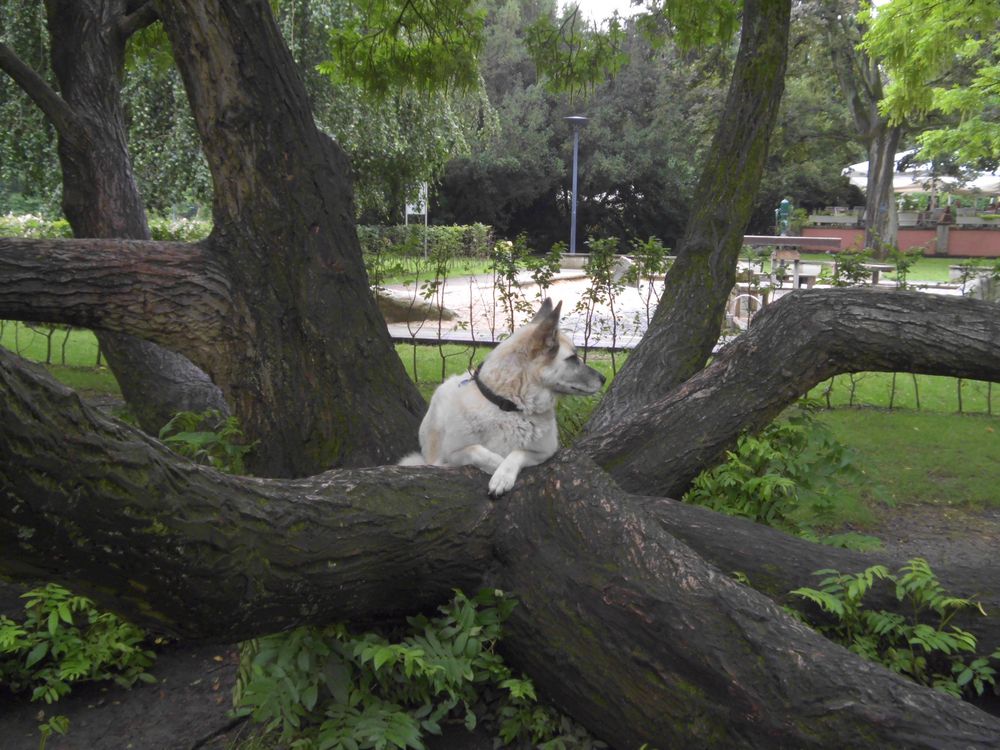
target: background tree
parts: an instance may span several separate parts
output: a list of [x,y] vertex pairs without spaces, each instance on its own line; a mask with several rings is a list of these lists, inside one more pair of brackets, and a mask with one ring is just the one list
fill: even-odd
[[864,247],[872,249],[877,257],[884,257],[889,247],[897,244],[898,222],[893,185],[893,174],[897,169],[895,155],[908,125],[901,120],[892,121],[880,111],[880,103],[884,97],[885,75],[879,59],[869,54],[859,46],[865,29],[865,17],[859,13],[861,4],[855,0],[821,0],[814,6],[805,6],[804,13],[813,12],[826,41],[835,73],[840,83],[841,93],[853,120],[856,134],[866,149],[869,164],[865,198],[864,224],[865,228]]
[[933,157],[957,157],[967,162],[1000,159],[1000,128],[996,116],[1000,101],[1000,64],[997,51],[1000,40],[1000,7],[987,0],[954,4],[944,4],[922,0],[894,0],[869,13],[870,24],[863,40],[864,51],[881,59],[890,79],[880,106],[882,111],[893,123],[938,112],[948,118],[945,127],[928,127],[918,137],[922,155]]

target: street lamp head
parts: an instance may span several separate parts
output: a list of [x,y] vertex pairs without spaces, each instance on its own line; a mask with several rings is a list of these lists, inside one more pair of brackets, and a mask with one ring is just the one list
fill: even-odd
[[587,124],[589,118],[585,117],[587,116],[580,115],[565,116],[563,119],[569,122],[576,128],[583,126]]

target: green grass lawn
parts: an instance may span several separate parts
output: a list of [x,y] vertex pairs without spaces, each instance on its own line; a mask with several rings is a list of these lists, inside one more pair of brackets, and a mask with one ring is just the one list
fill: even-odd
[[1000,507],[1000,417],[866,409],[836,409],[820,413],[820,418],[842,443],[853,448],[856,466],[864,473],[861,481],[845,480],[841,485],[845,510],[854,509],[852,521],[864,523],[867,518],[866,506],[882,504],[896,505],[924,503],[939,505],[979,507]]
[[[908,283],[929,282],[950,282],[949,271],[949,266],[959,264],[962,260],[949,257],[922,257],[908,270]],[[831,261],[835,260],[835,255],[826,253],[801,253],[801,260],[814,262],[821,261]],[[895,274],[891,272],[884,278],[893,278]],[[889,260],[884,263],[891,263]]]

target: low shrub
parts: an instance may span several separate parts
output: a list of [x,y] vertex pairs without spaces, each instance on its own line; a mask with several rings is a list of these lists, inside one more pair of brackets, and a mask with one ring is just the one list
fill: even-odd
[[[1000,648],[988,656],[967,659],[977,651],[977,640],[974,635],[951,624],[957,613],[971,610],[986,614],[978,600],[953,597],[946,593],[925,559],[913,558],[894,575],[881,565],[872,566],[860,573],[845,574],[829,569],[816,571],[814,575],[823,576],[818,589],[803,587],[790,592],[801,599],[811,602],[833,618],[833,622],[813,624],[817,630],[862,657],[878,663],[921,684],[957,697],[981,696],[989,685],[998,692],[992,662],[1000,660]],[[864,606],[864,598],[880,580],[894,586],[897,599],[904,605],[894,612],[868,609]],[[899,612],[910,611],[908,618]]]
[[75,595],[56,583],[25,593],[25,618],[20,623],[0,615],[0,681],[14,692],[31,692],[31,700],[42,700],[50,704],[70,693],[72,685],[79,682],[109,680],[128,688],[137,681],[156,682],[147,670],[155,660],[155,653],[145,648],[145,632],[112,614],[98,610],[90,599]]
[[244,643],[234,700],[237,716],[249,716],[283,747],[307,750],[378,748],[424,748],[424,737],[441,733],[443,722],[457,719],[470,731],[483,722],[491,727],[505,746],[520,741],[546,749],[603,747],[566,719],[537,703],[532,681],[516,676],[495,651],[502,624],[516,603],[497,590],[485,590],[472,599],[459,592],[431,618],[421,615],[407,618],[407,626],[390,637],[373,632],[354,634],[344,624],[321,628],[301,628]]

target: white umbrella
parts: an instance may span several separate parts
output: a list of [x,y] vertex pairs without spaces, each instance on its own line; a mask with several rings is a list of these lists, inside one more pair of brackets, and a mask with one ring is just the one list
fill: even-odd
[[[940,191],[967,194],[994,194],[1000,192],[1000,175],[996,172],[978,172],[970,179],[963,180],[953,176],[934,176],[931,162],[915,162],[908,159],[916,153],[916,148],[894,154],[894,159],[897,169],[893,175],[893,193],[930,193]],[[863,189],[867,188],[869,161],[849,165],[841,173],[848,177],[851,184]],[[898,170],[898,164],[905,159],[909,162],[904,170]]]

